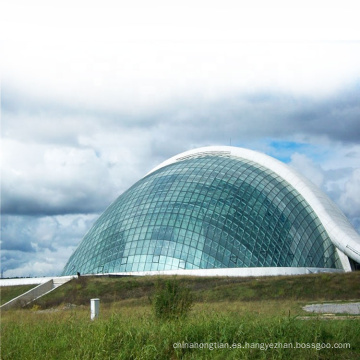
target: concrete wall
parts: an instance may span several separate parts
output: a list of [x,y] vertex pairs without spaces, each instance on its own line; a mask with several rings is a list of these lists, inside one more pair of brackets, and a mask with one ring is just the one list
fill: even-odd
[[1,310],[6,310],[13,307],[19,306],[23,306],[34,300],[45,293],[53,289],[54,285],[53,280],[51,279],[46,282],[41,284],[21,295],[15,298],[4,304],[0,307]]

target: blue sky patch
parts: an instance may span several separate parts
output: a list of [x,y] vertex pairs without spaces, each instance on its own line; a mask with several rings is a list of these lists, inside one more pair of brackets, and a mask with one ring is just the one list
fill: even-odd
[[317,146],[312,144],[301,142],[292,141],[270,140],[268,143],[268,155],[272,156],[285,163],[289,163],[291,160],[291,156],[295,153],[300,153],[305,155],[311,159],[316,163],[323,160],[327,157],[325,153],[323,148],[321,149]]

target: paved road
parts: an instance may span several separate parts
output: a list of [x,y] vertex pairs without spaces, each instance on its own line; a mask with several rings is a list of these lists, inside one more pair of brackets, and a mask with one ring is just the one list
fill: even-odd
[[360,302],[355,302],[357,303],[346,303],[338,304],[334,303],[316,304],[307,305],[303,308],[305,311],[319,313],[333,313],[331,314],[337,313],[356,314],[360,314]]

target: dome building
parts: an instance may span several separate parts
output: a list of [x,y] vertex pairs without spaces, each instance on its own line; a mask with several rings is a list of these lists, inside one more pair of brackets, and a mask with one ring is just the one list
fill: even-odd
[[333,202],[313,184],[288,166],[273,158],[261,153],[241,148],[220,146],[196,149],[175,156],[156,167],[116,199],[103,213],[84,237],[64,268],[63,275],[116,273],[123,274],[176,274],[241,276],[260,275],[297,274],[326,271],[351,271],[358,267],[360,262],[360,236]]

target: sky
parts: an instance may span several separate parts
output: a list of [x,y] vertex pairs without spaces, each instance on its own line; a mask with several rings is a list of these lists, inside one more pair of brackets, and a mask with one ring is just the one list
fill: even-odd
[[86,232],[111,202],[154,167],[171,156],[197,147],[211,145],[233,145],[263,152],[292,166],[319,186],[344,212],[356,229],[360,233],[360,30],[357,1],[198,1],[142,1],[78,1],[2,0],[0,7],[1,147],[1,275],[5,277],[58,275]]

